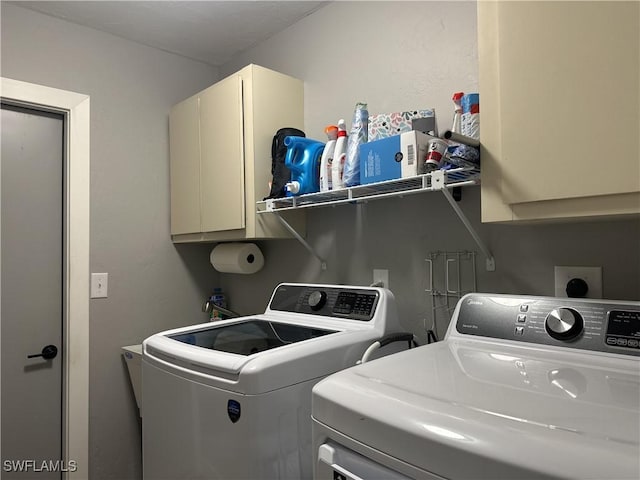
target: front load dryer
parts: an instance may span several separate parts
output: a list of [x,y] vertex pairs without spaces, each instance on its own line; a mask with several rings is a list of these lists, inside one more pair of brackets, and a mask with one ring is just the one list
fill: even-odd
[[470,294],[459,300],[444,340],[359,365],[337,373],[318,383],[313,390],[313,421],[315,480],[433,479],[468,480],[594,479],[637,480],[640,475],[640,303],[483,294]]
[[355,364],[369,345],[389,333],[396,333],[400,330],[393,293],[385,289],[348,286],[281,284],[274,291],[264,314],[221,321],[167,331],[152,336],[143,342],[142,402],[143,446],[143,476],[145,480],[182,479],[310,479],[312,475],[311,422],[311,390],[313,385],[325,376]]

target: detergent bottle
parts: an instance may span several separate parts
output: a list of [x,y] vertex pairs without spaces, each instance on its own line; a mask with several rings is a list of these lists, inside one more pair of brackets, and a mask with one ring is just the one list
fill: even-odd
[[330,125],[325,128],[325,133],[327,134],[328,140],[322,155],[320,165],[320,172],[319,176],[320,182],[319,188],[322,193],[332,189],[332,166],[334,153],[338,131],[338,127],[334,125]]
[[284,139],[284,144],[287,148],[285,159],[285,165],[291,172],[291,181],[285,185],[286,196],[291,196],[319,192],[319,170],[320,158],[325,147],[325,143],[304,137],[288,136]]
[[344,188],[343,175],[344,164],[346,159],[347,143],[348,139],[346,129],[346,124],[344,119],[340,119],[338,123],[338,130],[334,153],[332,167],[332,189],[335,190]]

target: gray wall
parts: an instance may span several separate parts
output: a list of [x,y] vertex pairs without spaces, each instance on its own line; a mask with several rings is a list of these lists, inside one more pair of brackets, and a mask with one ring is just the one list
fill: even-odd
[[147,336],[160,330],[203,321],[200,304],[208,290],[217,283],[217,274],[208,263],[209,246],[174,247],[170,240],[169,228],[168,113],[172,105],[213,83],[218,78],[218,71],[211,67],[2,2],[1,73],[5,77],[88,94],[91,98],[91,271],[109,273],[109,298],[90,301],[90,472],[93,479],[116,479],[141,478],[139,421],[120,347],[138,343]]
[[[356,101],[368,101],[370,114],[435,106],[440,130],[450,127],[453,115],[451,96],[454,91],[477,91],[476,2],[340,2],[329,5],[223,66],[222,74],[226,75],[251,62],[295,76],[305,81],[305,123],[307,136],[322,140],[324,127],[342,117],[350,119]],[[436,192],[398,199],[374,201],[362,206],[351,205],[308,211],[308,240],[328,262],[328,271],[321,271],[317,261],[294,241],[262,242],[267,264],[264,270],[252,276],[221,275],[221,282],[233,305],[247,305],[256,311],[264,306],[273,287],[280,281],[307,281],[370,284],[374,267],[389,269],[390,286],[398,301],[401,318],[405,326],[424,338],[424,324],[431,325],[431,302],[423,290],[427,288],[425,259],[429,252],[441,250],[478,250],[442,195]],[[480,188],[464,190],[461,207],[493,251],[497,266],[496,272],[486,272],[482,255],[478,255],[478,291],[554,295],[553,265],[603,266],[604,297],[640,300],[640,222],[636,220],[522,226],[480,225]],[[442,336],[449,320],[446,316],[438,316],[438,332]]]

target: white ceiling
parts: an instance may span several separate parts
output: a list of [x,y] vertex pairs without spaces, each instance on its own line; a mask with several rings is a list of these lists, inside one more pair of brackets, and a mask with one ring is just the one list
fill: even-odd
[[89,27],[169,52],[177,54],[215,66],[222,65],[239,53],[263,41],[331,2],[323,1],[210,1],[24,1],[6,2]]

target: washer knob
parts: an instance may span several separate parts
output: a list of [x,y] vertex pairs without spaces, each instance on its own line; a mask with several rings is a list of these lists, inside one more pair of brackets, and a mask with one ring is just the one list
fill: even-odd
[[325,305],[327,297],[326,292],[317,290],[311,293],[308,298],[308,304],[312,310],[316,311],[321,309]]
[[545,320],[545,328],[548,334],[552,337],[559,340],[570,340],[576,337],[582,332],[584,325],[583,318],[577,311],[570,308],[558,308],[551,311],[547,316]]

